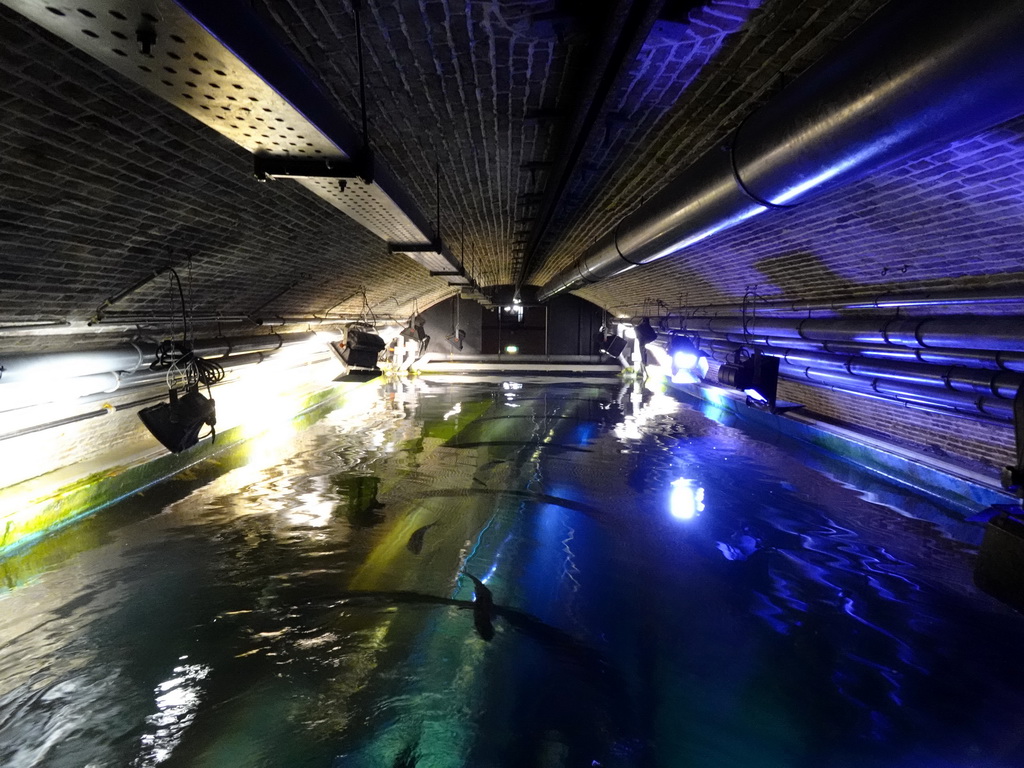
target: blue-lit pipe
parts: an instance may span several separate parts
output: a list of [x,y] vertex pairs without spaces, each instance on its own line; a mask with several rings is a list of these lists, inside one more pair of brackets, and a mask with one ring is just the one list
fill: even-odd
[[957,366],[983,370],[1024,372],[1024,353],[993,351],[971,349],[911,348],[860,343],[827,341],[812,341],[801,339],[782,339],[741,333],[716,333],[705,331],[699,333],[702,339],[725,343],[724,348],[732,350],[742,346],[754,346],[763,347],[766,353],[779,355],[794,350],[821,351],[835,355],[847,357],[859,356],[872,359],[897,360],[939,366]]
[[1024,113],[1024,67],[1020,66],[1021,41],[1024,37],[1024,5],[1017,0],[990,0],[967,4],[954,0],[892,2],[833,55],[801,76],[740,125],[728,147],[715,147],[539,289],[540,301],[566,290],[573,290],[669,255],[773,207],[789,206],[862,177],[880,168],[974,134]]
[[929,348],[946,349],[966,348],[996,352],[1024,353],[1024,316],[953,315],[941,317],[907,318],[808,319],[748,316],[723,317],[687,316],[680,330],[692,333],[720,335],[741,335],[745,338],[765,339],[774,344],[785,345],[791,340],[818,342],[837,342],[925,349]]
[[944,409],[958,415],[1008,422],[1014,421],[1012,401],[908,383],[877,378],[862,378],[851,374],[783,363],[780,367],[780,374],[789,379],[802,380],[817,385],[837,388],[857,394],[861,393],[877,395],[902,402]]

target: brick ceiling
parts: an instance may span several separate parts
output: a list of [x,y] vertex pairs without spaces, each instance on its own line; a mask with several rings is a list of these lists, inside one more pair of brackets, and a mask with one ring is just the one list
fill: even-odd
[[[707,149],[725,140],[744,116],[827,52],[885,3],[880,0],[718,0],[710,3],[664,2],[645,5],[638,36],[606,84],[605,99],[594,105],[587,74],[609,56],[608,33],[631,9],[625,2],[368,0],[363,17],[370,137],[377,155],[431,220],[437,203],[435,165],[439,163],[443,236],[481,286],[513,283],[525,267],[527,283],[542,283]],[[105,300],[161,267],[177,264],[197,315],[305,315],[361,311],[365,298],[377,313],[401,316],[439,300],[454,290],[298,185],[254,183],[248,152],[4,7],[0,7],[0,180],[0,323],[86,318]],[[1022,282],[1024,122],[1015,121],[786,212],[774,212],[665,260],[588,288],[581,295],[620,314],[648,313],[657,301],[673,308],[742,296],[745,291],[806,298],[885,289]],[[314,0],[255,0],[253,7],[327,91],[350,124],[359,123],[356,27],[350,2]],[[530,195],[543,195],[554,174],[545,164],[562,158],[578,117],[589,109],[595,119],[576,139],[579,153],[546,229],[535,231]],[[173,312],[176,296],[162,277],[120,302],[117,309],[156,316]],[[536,235],[533,248],[516,249],[517,232]]]

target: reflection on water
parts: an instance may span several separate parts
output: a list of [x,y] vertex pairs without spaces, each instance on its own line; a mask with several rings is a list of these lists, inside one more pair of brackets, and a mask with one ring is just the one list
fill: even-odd
[[970,561],[981,527],[815,453],[783,444],[776,436],[749,435],[667,397],[616,384],[495,380],[458,384],[421,381],[385,385],[377,399],[336,411],[305,431],[283,430],[82,523],[76,547],[42,568],[8,562],[19,575],[0,596],[0,766],[580,766],[1004,768],[1024,764],[1024,675],[1016,661],[1024,634],[1024,620],[976,592],[970,583]]

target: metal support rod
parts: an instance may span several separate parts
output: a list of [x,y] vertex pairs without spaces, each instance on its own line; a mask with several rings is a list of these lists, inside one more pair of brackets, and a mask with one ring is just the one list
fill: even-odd
[[362,33],[361,14],[361,0],[353,0],[353,6],[356,29],[357,59],[360,95],[361,129],[363,149],[364,153],[369,152],[370,145],[369,140],[367,105],[365,78]]
[[250,315],[256,317],[264,309],[292,290],[296,287],[301,284],[302,280],[296,280],[278,292],[274,294],[251,312]]
[[93,325],[99,322],[104,318],[105,310],[154,280],[165,272],[170,267],[163,267],[143,276],[126,288],[119,292],[105,299],[97,308],[93,316],[88,322],[89,325]]

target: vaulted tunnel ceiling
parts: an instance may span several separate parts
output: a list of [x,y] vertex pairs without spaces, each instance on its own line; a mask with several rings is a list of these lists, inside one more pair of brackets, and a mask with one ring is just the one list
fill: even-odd
[[[366,3],[362,15],[371,145],[426,217],[434,218],[438,164],[442,237],[481,286],[546,281],[707,149],[725,141],[744,117],[824,55],[885,3],[878,0],[720,0],[708,3],[380,1]],[[456,290],[293,182],[255,183],[251,155],[208,127],[0,5],[0,107],[4,115],[0,146],[0,323],[90,318],[102,302],[166,266],[178,266],[197,316],[308,316],[331,312],[359,313],[367,300],[377,314],[409,315]],[[649,312],[657,301],[671,307],[740,298],[752,286],[762,295],[808,298],[903,288],[1023,282],[1020,261],[1024,227],[1017,190],[1024,188],[1024,121],[1017,120],[788,211],[776,212],[698,244],[681,254],[587,288],[580,294],[622,315]],[[351,3],[314,0],[255,0],[253,8],[316,79],[351,126],[360,122],[356,23]],[[174,313],[176,297],[164,275],[133,292],[116,306],[122,312],[159,316]],[[615,60],[608,45],[623,44],[622,66],[609,71],[601,104],[588,103],[591,68]],[[554,206],[548,187],[571,145],[579,151]],[[609,27],[637,8],[633,42],[608,34]],[[534,231],[542,206],[551,205],[546,228]],[[593,120],[580,131],[579,110],[590,110]]]

